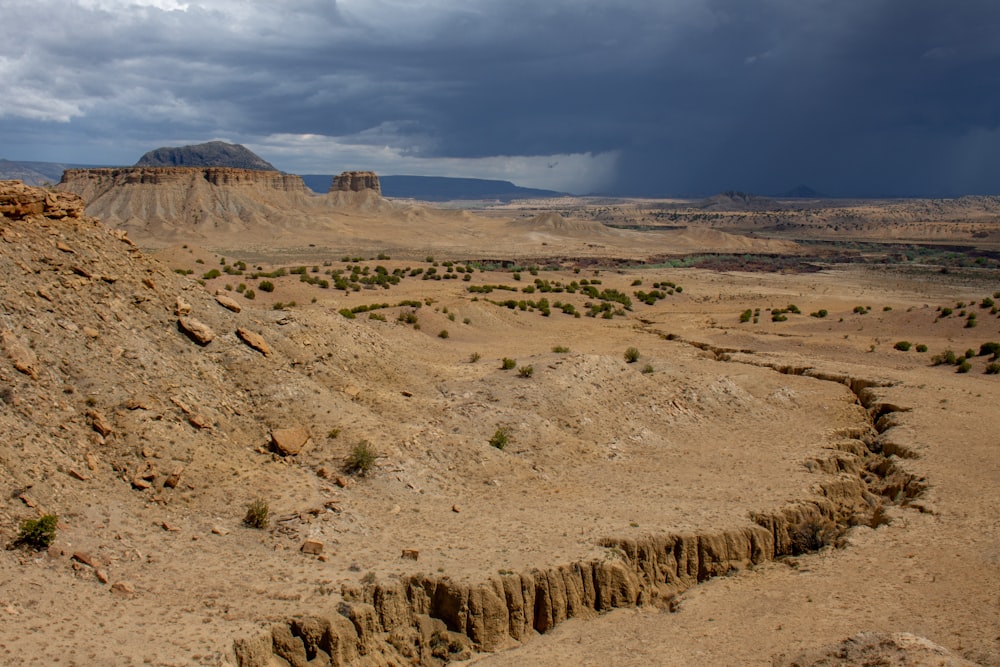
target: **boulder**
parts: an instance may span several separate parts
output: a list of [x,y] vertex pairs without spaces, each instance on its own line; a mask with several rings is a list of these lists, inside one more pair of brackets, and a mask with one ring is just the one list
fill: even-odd
[[320,555],[323,551],[324,545],[321,541],[311,538],[304,541],[300,549],[304,553],[314,555]]
[[293,456],[299,454],[311,436],[308,430],[303,425],[289,428],[274,430],[271,435],[273,448],[280,454],[284,456]]
[[35,353],[26,345],[11,331],[3,331],[0,335],[0,342],[3,346],[12,362],[15,369],[35,379],[38,379],[38,362]]
[[179,317],[178,322],[179,328],[198,344],[204,346],[208,344],[214,339],[215,335],[214,331],[204,323],[192,317]]
[[269,356],[271,351],[269,346],[262,336],[250,330],[240,327],[236,331],[239,338],[250,347],[256,350],[265,356]]
[[242,307],[237,301],[224,294],[216,294],[216,301],[225,308],[233,312],[237,313],[241,312]]

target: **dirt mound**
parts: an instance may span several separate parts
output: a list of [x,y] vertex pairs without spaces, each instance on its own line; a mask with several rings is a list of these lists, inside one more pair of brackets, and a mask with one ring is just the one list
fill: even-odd
[[806,652],[792,659],[779,659],[775,661],[775,667],[867,667],[871,666],[888,667],[975,667],[975,663],[966,660],[927,639],[906,633],[890,634],[870,632],[856,635],[838,644]]

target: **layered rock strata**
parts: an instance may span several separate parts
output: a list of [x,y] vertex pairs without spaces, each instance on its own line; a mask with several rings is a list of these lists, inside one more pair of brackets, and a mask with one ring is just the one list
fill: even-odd
[[377,194],[381,195],[381,187],[378,176],[374,172],[368,171],[346,171],[334,177],[329,192],[354,192],[373,191]]

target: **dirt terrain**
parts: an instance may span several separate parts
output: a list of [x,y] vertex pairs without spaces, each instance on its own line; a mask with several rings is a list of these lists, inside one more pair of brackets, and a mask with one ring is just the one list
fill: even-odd
[[[799,239],[756,239],[693,225],[671,233],[620,230],[559,208],[473,215],[356,197],[326,203],[343,226],[302,232],[288,219],[280,243],[236,229],[142,244],[86,215],[74,196],[3,183],[1,202],[0,423],[8,437],[0,444],[0,538],[13,547],[23,520],[58,514],[56,540],[44,551],[16,547],[0,553],[0,663],[77,665],[498,664],[1000,664],[1000,465],[995,422],[1000,386],[989,343],[1000,340],[1000,273],[990,265],[831,263],[800,272],[736,272],[643,263],[653,256],[691,252],[800,254]],[[270,517],[262,530],[243,523],[255,498],[267,503]],[[375,455],[363,474],[344,466],[360,448]],[[863,631],[886,634],[843,644]]]

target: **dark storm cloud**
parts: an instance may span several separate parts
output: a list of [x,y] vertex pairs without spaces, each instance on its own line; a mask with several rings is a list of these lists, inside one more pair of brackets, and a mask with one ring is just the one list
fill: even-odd
[[732,188],[763,192],[786,189],[800,182],[834,194],[952,194],[1000,191],[1000,3],[990,0],[782,0],[482,1],[478,2],[302,1],[277,3],[94,0],[75,2],[6,2],[0,30],[0,150],[7,158],[129,162],[156,145],[221,138],[272,148],[276,155],[263,155],[288,171],[308,171],[330,148],[356,151],[353,160],[380,159],[382,169],[499,169],[495,156],[552,156],[549,172],[529,161],[506,161],[503,168],[526,171],[520,181],[556,178],[576,187],[637,194],[706,193]]

